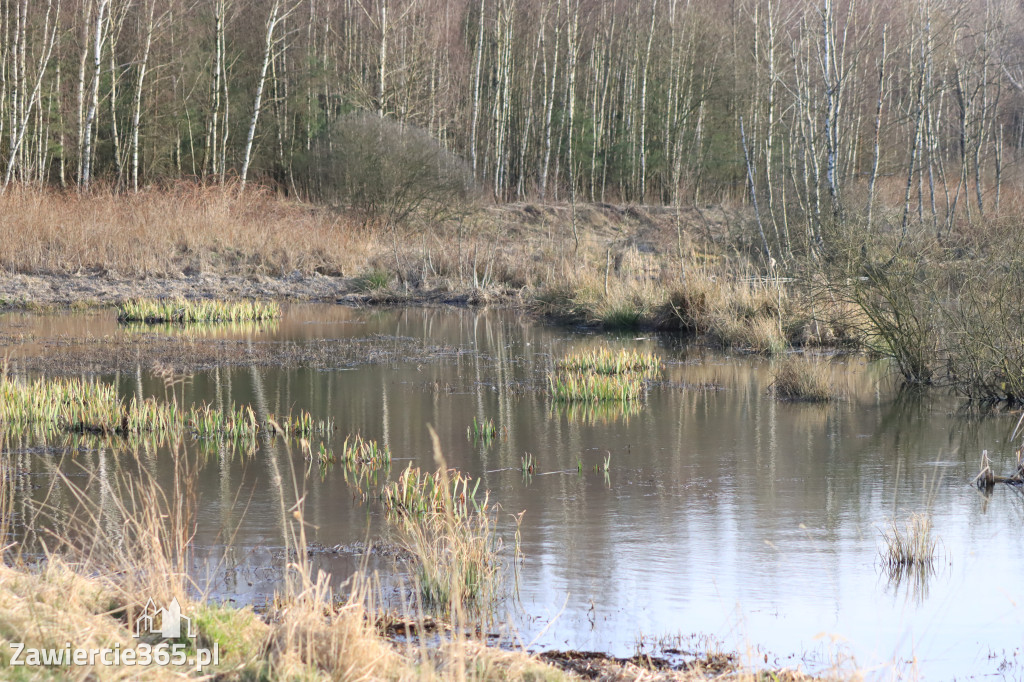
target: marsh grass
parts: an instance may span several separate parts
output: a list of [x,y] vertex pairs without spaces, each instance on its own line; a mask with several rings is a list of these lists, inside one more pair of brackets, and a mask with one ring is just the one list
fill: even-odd
[[641,400],[646,390],[646,384],[641,377],[630,374],[620,374],[612,375],[557,371],[548,373],[548,385],[550,394],[554,400],[562,402],[624,402]]
[[776,397],[783,400],[813,402],[828,402],[837,399],[837,392],[833,382],[831,372],[826,364],[805,360],[790,358],[777,363],[773,369],[770,390]]
[[392,280],[392,273],[383,267],[376,267],[353,279],[353,285],[357,291],[366,292],[378,291],[387,288]]
[[470,492],[468,477],[448,469],[436,431],[430,429],[437,472],[424,484],[431,489],[424,497],[440,498],[420,513],[402,515],[399,519],[398,531],[401,544],[412,554],[421,601],[427,608],[452,619],[457,626],[466,626],[470,613],[481,614],[491,610],[498,598],[501,581],[501,565],[498,558],[501,550],[501,538],[495,531],[495,513],[489,504],[487,494],[480,500],[475,499],[476,485]]
[[410,464],[403,471],[396,480],[389,482],[381,492],[382,505],[388,514],[403,516],[448,512],[455,516],[465,516],[472,510],[478,509],[481,503],[475,498],[481,480],[474,481],[468,476],[455,470],[438,470],[434,472],[424,472]]
[[890,520],[888,525],[882,532],[884,547],[881,551],[882,564],[889,572],[927,567],[935,561],[937,553],[937,540],[934,536],[931,515],[922,513],[914,513],[908,519],[902,529],[895,519]]
[[392,456],[388,447],[379,445],[376,440],[368,440],[357,434],[346,438],[342,445],[342,460],[347,464],[367,467],[373,469],[389,468],[391,464]]
[[653,354],[624,349],[614,353],[605,347],[566,356],[557,362],[554,369],[548,372],[547,378],[549,393],[555,401],[563,403],[578,403],[631,402],[641,400],[646,390],[646,382],[661,375],[661,361]]
[[497,434],[497,430],[493,418],[486,418],[480,421],[474,416],[472,423],[467,428],[467,439],[471,440],[475,443],[480,442],[485,445],[489,445],[493,441]]
[[617,375],[634,374],[646,378],[656,378],[661,372],[662,364],[660,358],[650,353],[622,349],[617,352],[603,347],[565,356],[556,365],[559,370],[576,373],[583,373],[587,372],[608,375]]
[[176,398],[170,400],[140,399],[134,396],[127,402],[120,398],[115,386],[77,378],[41,378],[28,382],[4,376],[0,378],[0,430],[18,432],[35,429],[45,433],[61,432],[109,434],[123,436],[139,436],[145,434],[180,437],[186,435],[199,439],[253,440],[262,429],[269,434],[290,437],[327,436],[333,429],[333,422],[329,420],[315,420],[310,413],[302,411],[279,420],[260,421],[250,406],[233,406],[223,410],[204,404],[181,407]]
[[173,323],[182,324],[205,323],[231,323],[261,321],[275,319],[281,315],[280,306],[274,301],[263,302],[246,300],[238,301],[173,299],[139,299],[126,301],[117,304],[117,318],[119,322],[140,322],[150,324]]

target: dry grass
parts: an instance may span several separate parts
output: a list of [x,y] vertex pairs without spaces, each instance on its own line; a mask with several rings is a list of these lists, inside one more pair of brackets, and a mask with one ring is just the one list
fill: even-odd
[[790,358],[778,363],[773,370],[772,393],[777,397],[784,400],[812,402],[827,402],[835,399],[837,394],[828,365],[818,362]]
[[930,566],[936,557],[937,547],[937,539],[933,536],[931,515],[915,512],[909,517],[903,529],[893,518],[887,528],[882,531],[885,547],[882,551],[882,561],[884,566],[891,571],[912,568],[920,568]]
[[347,276],[368,269],[375,249],[373,235],[334,214],[283,201],[266,192],[248,191],[243,196],[234,189],[204,188],[183,183],[166,190],[147,190],[134,195],[93,194],[84,196],[68,193],[13,190],[0,197],[0,268],[19,273],[75,274],[85,272],[115,272],[122,276],[176,276],[180,273],[254,274],[285,275],[295,270]]
[[[344,214],[291,201],[257,189],[203,187],[182,183],[129,195],[94,194],[83,196],[53,191],[12,190],[0,198],[0,268],[9,272],[60,275],[103,272],[115,278],[177,277],[181,275],[284,276],[321,274],[344,277],[347,290],[381,302],[417,301],[425,295],[462,298],[471,302],[515,301],[551,319],[610,328],[660,328],[697,332],[724,346],[766,353],[779,352],[789,344],[839,343],[849,338],[842,314],[833,315],[827,304],[812,304],[798,287],[763,276],[740,255],[722,256],[711,232],[726,233],[724,222],[709,229],[705,218],[689,216],[680,242],[672,217],[655,209],[623,209],[607,206],[578,206],[579,246],[572,237],[571,212],[566,206],[507,205],[499,207],[479,206],[462,218],[438,224],[415,218],[393,233]],[[698,248],[694,240],[705,233],[706,244]]]

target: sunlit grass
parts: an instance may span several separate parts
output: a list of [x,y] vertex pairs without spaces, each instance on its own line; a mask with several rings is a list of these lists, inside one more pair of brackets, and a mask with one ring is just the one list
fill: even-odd
[[233,323],[237,322],[269,320],[280,316],[280,306],[274,301],[263,302],[245,300],[237,301],[169,299],[138,299],[121,302],[117,307],[117,317],[120,322],[169,323],[187,324],[192,323],[215,322]]
[[306,411],[280,419],[271,417],[264,421],[259,420],[250,406],[232,406],[222,410],[205,404],[183,407],[176,402],[133,397],[127,402],[120,398],[115,386],[76,378],[38,379],[28,382],[2,376],[0,380],[0,429],[17,432],[32,429],[60,432],[113,434],[123,436],[150,434],[177,436],[188,435],[198,439],[220,438],[239,439],[253,439],[260,431],[292,437],[327,436],[333,428],[332,420],[316,420]]
[[549,373],[548,380],[550,394],[555,400],[565,402],[589,402],[634,401],[642,398],[646,387],[643,378],[632,374],[618,375],[588,374],[562,371]]
[[654,354],[623,349],[616,352],[604,347],[594,350],[590,350],[566,356],[556,364],[558,369],[570,372],[590,372],[599,374],[612,375],[635,374],[644,377],[655,377],[661,373],[661,360]]

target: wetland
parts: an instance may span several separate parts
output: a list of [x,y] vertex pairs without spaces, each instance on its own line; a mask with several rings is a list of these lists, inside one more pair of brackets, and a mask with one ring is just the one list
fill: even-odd
[[[487,633],[499,646],[539,652],[596,652],[625,661],[640,654],[664,661],[688,653],[736,652],[744,662],[832,674],[839,661],[869,678],[908,673],[940,678],[1021,674],[1020,572],[1024,551],[1014,539],[1024,517],[1024,498],[1015,486],[1000,485],[987,492],[971,485],[984,449],[994,470],[1013,471],[1020,442],[1012,437],[1020,414],[972,409],[950,395],[902,390],[886,363],[855,354],[805,353],[836,394],[827,404],[782,400],[771,388],[783,359],[724,352],[657,333],[615,334],[537,324],[517,311],[444,308],[354,308],[336,305],[291,303],[272,321],[201,326],[119,324],[113,309],[61,314],[9,312],[0,319],[7,375],[18,381],[69,374],[114,387],[122,398],[203,405],[228,413],[236,406],[251,406],[256,423],[304,413],[329,427],[297,438],[260,436],[241,447],[195,438],[176,445],[154,440],[120,444],[100,437],[7,433],[3,448],[12,483],[11,536],[24,562],[44,557],[40,533],[25,529],[34,509],[66,524],[88,497],[100,514],[93,520],[117,533],[119,480],[145,475],[171,496],[179,484],[177,461],[192,450],[194,514],[184,566],[191,592],[215,603],[272,611],[298,552],[340,595],[353,588],[347,578],[358,572],[376,575],[375,602],[388,613],[408,611],[417,573],[408,557],[409,537],[389,517],[387,482],[437,468],[431,427],[456,479],[454,499],[485,500],[487,541],[502,575],[488,600]],[[658,363],[628,400],[560,400],[550,381],[587,353],[607,359],[622,350]],[[926,515],[937,543],[935,560],[918,570],[888,570],[884,558],[884,530],[914,515]],[[291,528],[287,512],[302,503],[302,549],[283,541]],[[582,653],[561,666],[580,673]]]

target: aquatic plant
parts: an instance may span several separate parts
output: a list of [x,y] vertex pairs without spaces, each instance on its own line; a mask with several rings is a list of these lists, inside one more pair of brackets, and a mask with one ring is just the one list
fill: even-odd
[[475,442],[479,441],[486,445],[493,441],[497,433],[497,429],[492,418],[486,418],[479,422],[475,416],[472,422],[467,428],[467,438]]
[[530,453],[525,453],[521,459],[521,466],[524,476],[533,474],[535,470],[535,461],[533,455]]
[[377,441],[363,439],[361,435],[347,436],[342,446],[342,459],[346,464],[363,466],[375,469],[390,467],[392,457],[389,447],[378,445]]
[[334,431],[335,427],[333,419],[317,420],[309,412],[301,410],[297,415],[289,414],[285,417],[278,418],[270,414],[265,421],[264,426],[270,434],[280,434],[285,436],[306,437],[315,435],[325,437]]
[[914,513],[909,517],[904,528],[900,528],[895,519],[890,520],[888,527],[882,531],[885,546],[881,553],[882,563],[890,571],[929,565],[936,558],[937,541],[932,532],[932,520],[930,514]]
[[0,381],[0,427],[7,431],[23,431],[31,427],[43,432],[49,431],[111,434],[125,437],[146,434],[180,437],[186,435],[199,439],[219,439],[252,440],[262,429],[271,435],[281,434],[287,437],[307,437],[314,434],[326,436],[333,430],[333,422],[329,420],[315,420],[310,413],[303,411],[278,421],[271,417],[261,423],[250,406],[231,406],[221,411],[205,403],[184,408],[175,401],[160,401],[153,398],[140,399],[134,396],[126,403],[119,397],[115,386],[76,378],[39,379],[29,382],[3,377]]
[[275,301],[262,302],[258,301],[187,300],[180,299],[138,299],[125,301],[117,305],[117,318],[119,322],[165,323],[170,322],[182,324],[208,322],[234,322],[268,320],[280,316],[280,307]]
[[836,399],[836,391],[827,365],[814,362],[788,359],[777,364],[773,371],[773,378],[770,389],[775,396],[784,400],[815,402],[827,402]]
[[[448,470],[443,477],[440,471],[434,473],[424,472],[410,464],[395,481],[391,481],[382,489],[381,496],[382,503],[388,514],[410,515],[449,511],[456,516],[465,516],[470,508],[478,508],[479,505],[475,497],[480,482],[478,478],[470,488],[472,478],[456,470]],[[447,482],[449,489],[445,488],[442,479]]]
[[565,356],[555,366],[560,370],[575,373],[583,373],[587,372],[611,375],[635,374],[647,378],[655,378],[660,374],[662,363],[658,357],[650,353],[624,349],[614,352],[604,347]]
[[600,374],[558,371],[549,373],[548,380],[550,394],[556,401],[573,402],[632,401],[641,399],[645,390],[645,383],[641,377],[631,374]]

